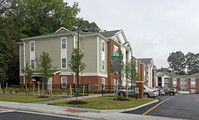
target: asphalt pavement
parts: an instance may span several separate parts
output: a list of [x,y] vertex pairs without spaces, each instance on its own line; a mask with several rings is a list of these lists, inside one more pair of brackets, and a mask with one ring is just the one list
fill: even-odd
[[0,120],[80,120],[80,117],[79,119],[67,117],[59,116],[43,115],[31,113],[19,112],[3,112],[5,113],[0,113]]
[[199,118],[199,95],[197,94],[191,94],[189,95],[185,95],[167,96],[169,95],[161,96],[157,97],[158,100],[159,98],[159,102],[157,103],[152,104],[141,108],[133,111],[129,111],[125,113],[132,114],[138,114],[148,116],[157,116],[175,118],[185,119],[198,120]]

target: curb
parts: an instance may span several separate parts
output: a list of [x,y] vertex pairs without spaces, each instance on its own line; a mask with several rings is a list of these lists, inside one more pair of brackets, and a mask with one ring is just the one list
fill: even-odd
[[[84,111],[98,113],[118,113],[130,111],[135,110],[140,108],[154,103],[159,102],[159,100],[157,99],[155,100],[150,102],[136,107],[127,109],[111,110],[107,110],[91,109],[80,108],[70,107],[63,107],[61,108],[67,109],[71,109],[75,110]],[[49,110],[43,110],[36,108],[31,108],[27,107],[29,108],[25,107],[13,106],[0,105],[1,108],[4,108],[18,110],[26,111],[39,112],[46,113],[55,114],[59,114],[63,115],[65,114],[66,116],[66,112],[62,111],[57,112],[59,111]]]
[[138,109],[142,107],[144,107],[151,104],[158,102],[160,101],[157,99],[148,103],[146,103],[142,105],[132,108],[126,109],[111,110],[106,110],[92,109],[79,108],[73,107],[63,107],[67,109],[72,109],[82,111],[92,112],[99,113],[108,113],[106,112],[113,113],[118,113],[130,111]]

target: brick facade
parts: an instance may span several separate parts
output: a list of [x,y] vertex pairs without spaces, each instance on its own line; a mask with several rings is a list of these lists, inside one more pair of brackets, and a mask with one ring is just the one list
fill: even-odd
[[153,69],[152,72],[152,87],[156,87],[156,69]]
[[[107,65],[108,71],[108,85],[113,86],[114,86],[114,80],[115,76],[113,72],[112,71],[111,65],[114,61],[113,60],[109,60],[109,57],[107,61],[108,61],[108,65],[107,63],[108,67]],[[108,43],[108,56],[114,56],[113,52],[114,50],[114,45],[118,47],[118,51],[120,49],[120,45],[114,41],[113,40],[109,40]]]

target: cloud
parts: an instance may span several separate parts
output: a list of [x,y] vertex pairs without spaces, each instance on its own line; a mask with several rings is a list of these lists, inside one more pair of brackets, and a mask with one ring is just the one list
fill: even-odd
[[158,68],[164,67],[168,67],[167,59],[170,52],[181,51],[186,54],[188,52],[199,52],[199,34],[198,36],[199,30],[199,6],[198,8],[199,0],[193,0],[190,1],[186,0],[96,0],[70,0],[66,2],[72,5],[74,1],[79,2],[79,6],[81,9],[79,16],[92,22],[93,21],[97,23],[100,28],[108,30],[123,29],[127,38],[130,42],[133,48],[133,55],[139,58],[148,57],[153,58],[155,63]]

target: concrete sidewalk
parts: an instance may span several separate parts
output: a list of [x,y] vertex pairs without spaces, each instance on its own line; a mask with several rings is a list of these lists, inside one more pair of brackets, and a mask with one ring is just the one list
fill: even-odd
[[[180,120],[178,119],[172,118],[158,117],[143,115],[130,114],[114,112],[106,112],[100,113],[81,111],[76,111],[75,113],[71,108],[59,106],[55,106],[44,104],[28,103],[24,103],[8,102],[0,101],[0,108],[4,108],[16,110],[26,111],[42,113],[54,114],[66,116],[70,116],[82,118],[95,119],[113,120],[133,120],[131,119],[140,120],[146,119],[149,120]],[[74,112],[70,112],[71,111],[72,111]]]
[[[72,99],[70,98],[65,98],[61,99],[51,100],[47,101],[37,102],[34,103],[41,104],[47,104],[51,103],[60,102],[70,101]],[[103,95],[99,94],[98,94],[96,95],[84,96],[83,99],[90,98],[99,97]],[[81,97],[77,97],[78,100],[81,100],[82,99],[82,95]],[[76,97],[73,97],[72,100],[76,100]]]

